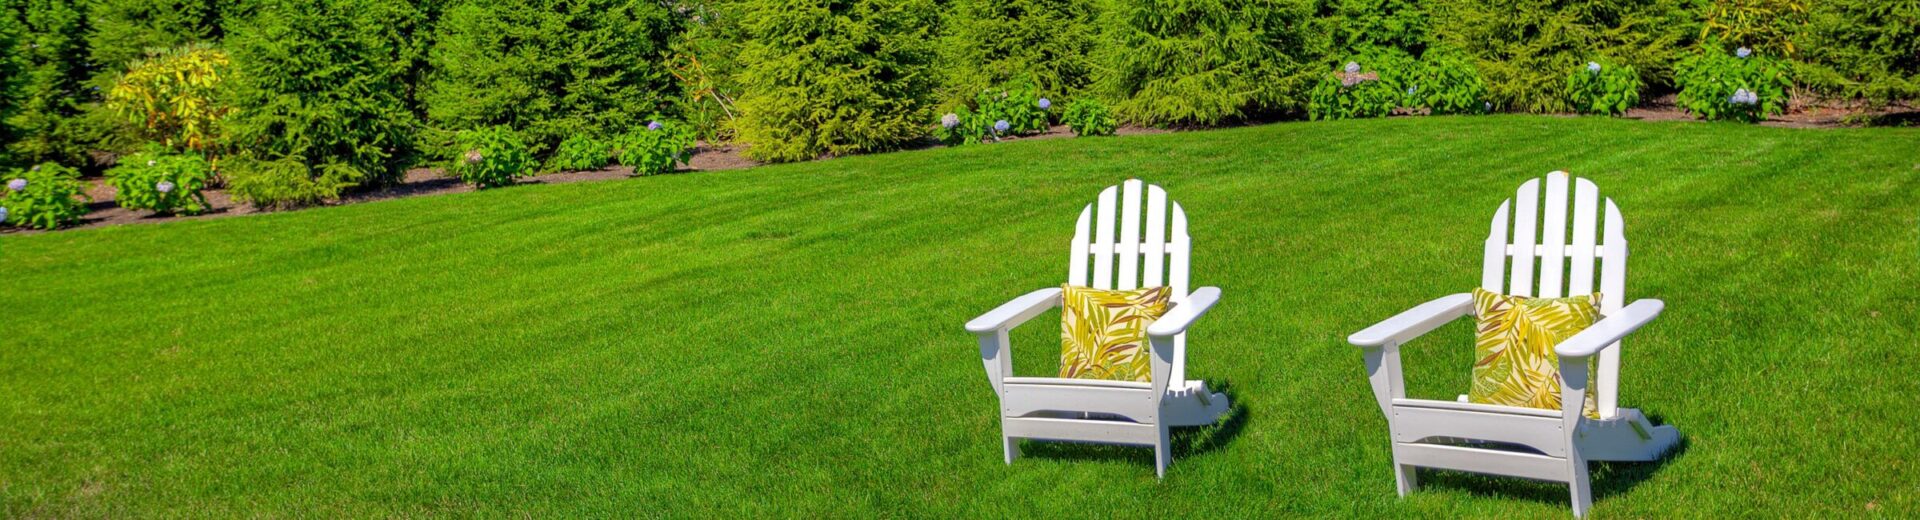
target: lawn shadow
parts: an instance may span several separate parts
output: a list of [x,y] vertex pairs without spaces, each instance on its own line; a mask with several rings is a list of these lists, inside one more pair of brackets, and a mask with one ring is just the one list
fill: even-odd
[[[1421,488],[1444,488],[1463,491],[1475,496],[1518,498],[1566,506],[1570,499],[1567,484],[1508,477],[1491,476],[1465,472],[1421,468],[1418,477]],[[1644,462],[1598,461],[1589,463],[1589,475],[1594,502],[1598,503],[1612,496],[1624,494],[1650,478],[1661,468],[1683,456],[1689,448],[1690,439],[1682,434],[1670,450],[1658,459]],[[1660,415],[1648,414],[1649,420],[1656,424],[1666,424]]]
[[[1230,383],[1222,381],[1209,381],[1209,388],[1226,395],[1231,405],[1216,423],[1206,425],[1171,428],[1170,441],[1176,465],[1181,458],[1203,454],[1222,448],[1239,435],[1251,421],[1252,414],[1242,401],[1235,396]],[[1021,442],[1022,457],[1044,458],[1066,461],[1123,461],[1143,464],[1151,468],[1154,463],[1151,447],[1084,442],[1029,440]]]

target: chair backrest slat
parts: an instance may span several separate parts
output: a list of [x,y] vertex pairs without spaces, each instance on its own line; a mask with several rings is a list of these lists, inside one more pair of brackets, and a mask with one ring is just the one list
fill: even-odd
[[1091,245],[1093,260],[1093,276],[1091,287],[1102,289],[1113,289],[1113,261],[1117,190],[1117,187],[1109,187],[1100,193],[1096,215],[1094,240]]
[[1130,290],[1139,288],[1140,272],[1140,241],[1142,189],[1143,182],[1136,180],[1127,180],[1122,185],[1120,235],[1117,242],[1118,270],[1115,288],[1119,290]]
[[1516,192],[1514,222],[1511,246],[1508,252],[1510,259],[1510,281],[1507,294],[1526,296],[1533,296],[1534,257],[1536,242],[1536,230],[1538,223],[1539,183],[1538,179],[1532,179],[1522,184]]
[[1541,297],[1556,298],[1561,296],[1566,254],[1568,178],[1564,175],[1548,175],[1545,180],[1543,223],[1540,232],[1540,248],[1538,259],[1539,285],[1535,294]]
[[1165,276],[1167,245],[1166,227],[1167,199],[1165,192],[1157,186],[1149,186],[1147,192],[1146,237],[1141,250],[1143,256],[1141,282],[1141,287],[1165,286]]
[[[1577,296],[1593,293],[1597,275],[1602,301],[1600,313],[1608,316],[1622,308],[1628,299],[1624,293],[1627,251],[1623,220],[1612,198],[1601,199],[1596,185],[1587,179],[1572,179],[1564,172],[1555,171],[1540,179],[1529,179],[1494,213],[1486,246],[1481,287],[1489,291],[1513,295],[1546,297]],[[1599,411],[1604,418],[1615,414],[1621,345],[1603,350],[1598,360],[1595,388]],[[1597,222],[1604,207],[1604,228]]]

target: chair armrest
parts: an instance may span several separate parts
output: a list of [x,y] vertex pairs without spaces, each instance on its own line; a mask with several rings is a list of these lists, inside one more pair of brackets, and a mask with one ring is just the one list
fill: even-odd
[[1390,343],[1398,344],[1422,335],[1469,312],[1472,305],[1472,294],[1459,293],[1441,297],[1417,306],[1353,334],[1347,340],[1355,346],[1366,348],[1377,347]]
[[1592,356],[1607,347],[1615,344],[1624,337],[1650,322],[1664,310],[1663,301],[1652,299],[1641,299],[1604,318],[1571,337],[1563,341],[1555,347],[1555,355],[1564,358],[1569,357],[1582,358]]
[[1149,326],[1146,332],[1150,336],[1172,336],[1181,334],[1209,310],[1217,301],[1221,291],[1216,287],[1203,287],[1189,294],[1187,302],[1176,306]]
[[1061,288],[1055,287],[1037,290],[1015,298],[988,312],[968,322],[965,327],[968,332],[979,334],[989,334],[1015,327],[1060,304]]

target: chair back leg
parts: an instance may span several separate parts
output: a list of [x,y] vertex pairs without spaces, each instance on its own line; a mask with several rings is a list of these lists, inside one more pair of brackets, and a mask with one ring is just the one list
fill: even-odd
[[1396,462],[1395,466],[1397,490],[1400,497],[1407,497],[1418,489],[1417,467],[1412,465],[1403,465]]
[[1010,466],[1015,459],[1019,457],[1021,453],[1018,444],[1018,438],[1006,437],[1003,432],[1003,447],[1005,462]]

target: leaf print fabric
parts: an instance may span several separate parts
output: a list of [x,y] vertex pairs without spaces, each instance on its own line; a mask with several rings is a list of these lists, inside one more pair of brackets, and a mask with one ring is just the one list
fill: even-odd
[[1127,291],[1114,291],[1064,284],[1062,295],[1062,346],[1060,378],[1100,379],[1145,382],[1150,380],[1151,369],[1146,329],[1168,311],[1170,295],[1166,287],[1153,287]]
[[[1503,295],[1476,288],[1473,293],[1476,328],[1475,362],[1472,368],[1472,385],[1468,395],[1469,402],[1561,410],[1559,362],[1553,350],[1557,344],[1590,326],[1597,320],[1601,294],[1553,299]],[[1598,419],[1591,369],[1582,411],[1587,417]]]

